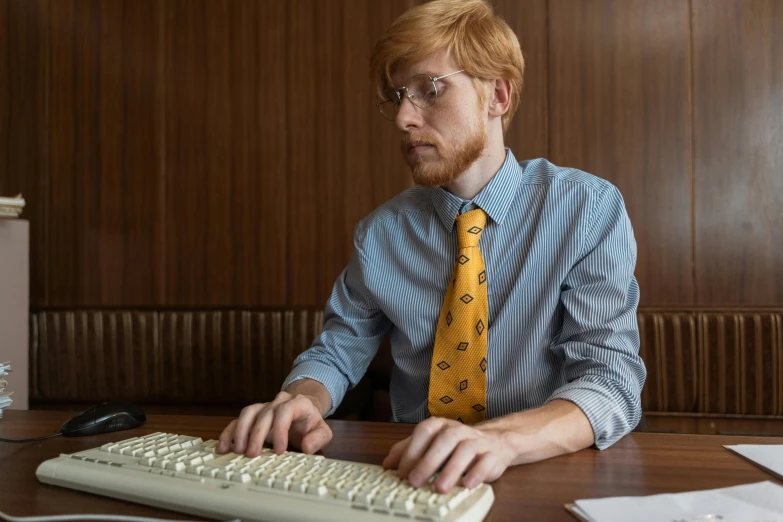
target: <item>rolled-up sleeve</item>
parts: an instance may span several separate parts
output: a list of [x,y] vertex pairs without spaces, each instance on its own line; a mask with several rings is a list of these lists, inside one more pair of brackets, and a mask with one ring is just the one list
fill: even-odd
[[356,247],[348,265],[337,279],[324,311],[324,323],[322,332],[314,341],[311,347],[295,360],[291,372],[282,385],[283,389],[297,380],[308,378],[319,382],[327,388],[332,400],[332,406],[326,416],[332,415],[341,402],[347,390],[355,386],[366,372],[368,366],[391,327],[390,321],[375,304],[364,283],[365,261],[360,247],[355,240]]
[[636,427],[642,417],[640,395],[647,371],[639,355],[639,335],[636,311],[639,300],[639,288],[633,273],[636,261],[636,243],[622,198],[616,188],[610,187],[598,199],[591,212],[590,221],[584,241],[583,255],[572,268],[564,282],[561,294],[563,317],[562,329],[550,348],[564,360],[564,370],[567,383],[555,391],[549,400],[564,399],[576,404],[584,413],[593,428],[596,448],[605,449]]

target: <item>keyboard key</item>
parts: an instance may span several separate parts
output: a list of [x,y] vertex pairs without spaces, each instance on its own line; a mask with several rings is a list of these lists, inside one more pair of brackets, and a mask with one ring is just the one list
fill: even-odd
[[140,459],[139,463],[145,466],[151,466],[157,461],[156,457],[147,457]]
[[248,483],[253,481],[252,476],[247,473],[236,473],[231,477],[231,481],[235,482],[244,483]]
[[410,513],[414,510],[415,504],[413,500],[410,496],[406,496],[398,495],[394,501],[392,507],[396,510]]
[[306,494],[310,495],[322,497],[327,495],[328,491],[328,487],[321,485],[310,485],[308,488]]

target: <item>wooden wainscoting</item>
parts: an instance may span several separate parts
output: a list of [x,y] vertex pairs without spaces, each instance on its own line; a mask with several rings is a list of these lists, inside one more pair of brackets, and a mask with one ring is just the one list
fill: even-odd
[[[244,405],[273,398],[296,358],[322,329],[323,313],[320,309],[293,310],[62,310],[33,312],[31,319],[31,397],[34,407],[72,407],[118,398],[145,405],[151,411],[194,413],[236,413]],[[638,314],[642,355],[649,373],[642,395],[642,404],[651,430],[677,432],[783,434],[783,310],[667,310],[641,309]],[[389,420],[388,387],[392,359],[388,345],[383,346],[362,383],[349,393],[338,414],[344,418]]]

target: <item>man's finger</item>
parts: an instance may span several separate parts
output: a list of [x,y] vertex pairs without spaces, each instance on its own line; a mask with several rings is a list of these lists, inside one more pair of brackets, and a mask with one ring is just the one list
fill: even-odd
[[383,462],[382,465],[385,469],[396,469],[399,465],[401,458],[409,443],[411,438],[407,437],[406,439],[399,441],[393,445]]
[[233,435],[234,447],[234,451],[237,453],[243,453],[245,450],[249,431],[255,422],[259,412],[263,411],[266,405],[262,403],[263,404],[254,404],[246,407],[242,410],[235,426]]
[[332,431],[326,423],[325,421],[321,420],[303,436],[301,444],[301,450],[305,453],[312,454],[324,447],[332,440]]
[[[276,408],[270,406],[260,413],[257,417],[256,421],[251,430],[247,446],[246,456],[251,458],[260,455],[265,440],[271,428],[276,411]],[[241,453],[239,450],[237,453]]]
[[270,432],[271,434],[274,451],[278,454],[282,454],[288,448],[288,443],[289,431],[293,422],[298,421],[306,421],[308,416],[312,413],[306,406],[304,402],[294,400],[290,400],[277,407],[275,413]]
[[450,426],[441,430],[433,440],[423,456],[418,461],[408,475],[408,479],[411,485],[415,487],[420,487],[426,483],[449,457],[457,446],[467,435],[462,426]]
[[461,441],[457,446],[443,469],[436,480],[434,486],[439,493],[443,493],[447,492],[456,485],[460,478],[477,458],[477,452],[476,443],[472,441]]
[[417,425],[410,438],[410,442],[406,450],[401,457],[398,469],[400,477],[407,478],[409,473],[418,462],[427,450],[434,439],[445,424],[446,420],[438,418],[432,417]]
[[463,485],[468,488],[474,488],[485,482],[490,482],[500,476],[507,466],[502,465],[496,456],[491,453],[484,453],[478,458],[462,480]]
[[237,419],[232,420],[228,426],[224,429],[219,438],[218,448],[217,449],[218,453],[226,453],[231,446],[231,442],[233,438],[235,427],[237,423]]

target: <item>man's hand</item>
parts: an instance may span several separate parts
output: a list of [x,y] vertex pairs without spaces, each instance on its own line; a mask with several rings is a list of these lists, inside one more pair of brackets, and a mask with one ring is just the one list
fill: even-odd
[[289,442],[306,453],[313,454],[331,441],[332,431],[323,419],[321,411],[316,404],[316,399],[306,394],[292,394],[282,390],[272,402],[255,404],[245,407],[238,418],[232,421],[224,430],[219,438],[218,453],[225,453],[229,451],[233,439],[233,452],[244,453],[248,458],[260,455],[264,442],[271,442],[277,455],[287,450]]
[[383,462],[383,466],[388,469],[398,469],[399,477],[406,478],[413,487],[421,487],[445,464],[434,484],[435,489],[442,494],[454,487],[463,475],[462,485],[469,488],[498,479],[517,455],[504,431],[494,429],[484,430],[466,425],[457,421],[431,417],[417,425],[411,436],[395,444]]

